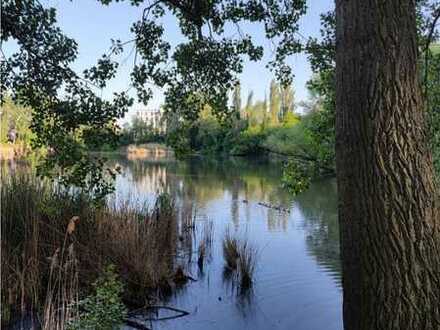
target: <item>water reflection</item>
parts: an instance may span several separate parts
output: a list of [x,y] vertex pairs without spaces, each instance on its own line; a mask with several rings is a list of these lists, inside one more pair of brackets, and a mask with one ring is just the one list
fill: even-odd
[[335,180],[326,180],[313,184],[311,188],[297,197],[297,202],[298,208],[306,220],[303,223],[304,229],[307,233],[306,242],[310,253],[315,256],[319,264],[328,269],[336,279],[340,282],[341,278],[341,270],[339,244],[339,233],[337,209],[337,188]]
[[225,267],[223,270],[222,277],[224,293],[234,302],[237,309],[244,318],[249,318],[255,311],[255,304],[253,304],[255,297],[255,293],[253,287],[245,288],[241,288],[234,277],[236,275],[231,270]]
[[[143,160],[118,158],[111,161],[122,167],[122,174],[116,178],[116,196],[133,198],[134,203],[152,203],[157,192],[167,191],[175,200],[184,226],[177,231],[183,238],[179,250],[190,256],[188,271],[197,281],[184,286],[166,298],[163,303],[188,311],[189,315],[178,319],[150,323],[149,327],[156,329],[230,329],[255,329],[342,330],[342,301],[340,285],[339,236],[336,207],[336,185],[334,180],[325,180],[314,184],[309,190],[295,198],[280,188],[280,165],[276,160],[239,158],[223,160],[201,159],[196,158],[185,161],[170,159]],[[253,289],[242,292],[224,271],[221,241],[228,227],[236,236],[245,238],[258,247],[258,260]],[[192,249],[199,244],[185,237],[184,225],[194,220],[199,228],[204,228],[204,224],[212,222],[214,226],[214,238],[209,253],[201,268],[198,263],[197,252]],[[1,165],[3,175],[10,175],[19,170],[20,164],[8,162]],[[269,206],[281,206],[280,211]],[[195,213],[197,217],[191,218],[187,216]],[[204,234],[201,230],[196,238]]]
[[[280,188],[280,166],[275,160],[242,158],[222,160],[202,159],[194,158],[186,161],[166,160],[114,160],[122,166],[124,174],[117,178],[117,193],[137,196],[140,200],[151,199],[156,192],[165,191],[170,193],[183,212],[196,210],[199,223],[209,219],[214,222],[215,236],[211,261],[200,269],[194,259],[192,263],[192,274],[198,275],[198,281],[192,284],[182,293],[173,297],[168,303],[192,312],[179,321],[158,323],[155,327],[161,329],[308,329],[342,329],[339,250],[336,204],[336,187],[333,179],[316,183],[306,192],[294,198]],[[244,294],[233,283],[224,272],[220,241],[227,227],[236,235],[245,237],[259,247],[259,261],[253,290]],[[261,202],[287,209],[290,213],[263,206]]]

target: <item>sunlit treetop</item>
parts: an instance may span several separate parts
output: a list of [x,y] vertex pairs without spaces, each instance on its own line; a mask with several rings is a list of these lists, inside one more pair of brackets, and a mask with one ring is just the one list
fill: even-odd
[[[243,71],[244,60],[259,61],[263,55],[263,47],[255,43],[250,35],[243,31],[239,24],[246,22],[263,24],[266,37],[276,41],[275,57],[268,65],[274,70],[281,81],[288,82],[291,77],[291,68],[284,63],[288,56],[300,50],[301,44],[297,38],[298,20],[305,11],[305,1],[276,1],[270,0],[260,1],[239,1],[235,0],[221,1],[208,0],[204,1],[131,1],[131,4],[142,8],[142,18],[131,26],[131,30],[135,35],[136,57],[132,74],[133,85],[137,90],[139,101],[146,103],[153,94],[148,84],[165,88],[165,107],[170,111],[177,112],[187,120],[195,119],[199,110],[208,103],[217,115],[227,115],[227,94],[235,85],[238,75]],[[168,41],[163,38],[165,27],[160,19],[169,11],[176,17],[185,40],[172,49]],[[114,46],[121,51],[126,42],[115,41]],[[224,32],[228,29],[236,32],[231,36]],[[111,4],[111,0],[100,0],[105,4]]]

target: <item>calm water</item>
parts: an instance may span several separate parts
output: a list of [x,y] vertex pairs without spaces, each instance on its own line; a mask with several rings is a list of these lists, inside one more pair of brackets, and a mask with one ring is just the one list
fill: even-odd
[[[342,330],[342,292],[340,282],[340,273],[336,203],[336,186],[334,180],[326,180],[316,183],[306,192],[294,198],[280,188],[280,164],[275,161],[239,159],[230,160],[191,159],[186,161],[163,160],[116,160],[124,171],[117,179],[117,197],[129,196],[141,203],[146,200],[152,202],[157,193],[164,190],[169,192],[181,208],[190,208],[197,211],[197,222],[212,220],[214,224],[214,242],[210,261],[200,273],[195,262],[185,266],[198,281],[190,283],[170,298],[167,304],[188,311],[190,315],[177,319],[151,323],[154,329],[253,329]],[[227,228],[235,235],[245,237],[259,250],[258,261],[253,290],[243,296],[224,275],[221,240]],[[268,203],[289,209],[290,213],[277,211],[258,204],[260,202]]]

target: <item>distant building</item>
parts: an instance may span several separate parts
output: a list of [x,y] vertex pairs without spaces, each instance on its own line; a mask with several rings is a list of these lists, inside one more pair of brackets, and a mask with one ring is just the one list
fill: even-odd
[[165,133],[166,129],[166,122],[164,119],[164,112],[162,109],[158,109],[150,110],[143,109],[141,110],[137,110],[136,112],[136,116],[145,122],[149,125],[155,130],[160,133]]

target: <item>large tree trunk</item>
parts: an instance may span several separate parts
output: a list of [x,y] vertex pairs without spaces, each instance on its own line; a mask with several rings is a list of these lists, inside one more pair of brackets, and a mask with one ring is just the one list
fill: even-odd
[[337,94],[336,152],[343,269],[344,311],[344,324],[346,330],[379,329],[440,329],[440,223],[438,217],[432,160],[428,148],[425,124],[425,114],[418,80],[415,0],[336,0],[337,38],[336,74]]

